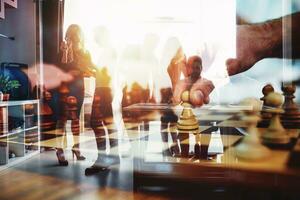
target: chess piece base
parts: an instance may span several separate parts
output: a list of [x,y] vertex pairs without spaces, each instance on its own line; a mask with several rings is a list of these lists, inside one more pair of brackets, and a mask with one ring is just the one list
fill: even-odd
[[263,134],[262,139],[263,143],[266,144],[288,144],[290,143],[290,139],[288,135],[283,131],[267,131],[267,132]]
[[184,106],[182,113],[178,122],[177,123],[177,129],[181,132],[191,132],[196,133],[199,131],[199,127],[198,122],[195,116],[192,111],[191,105],[188,103],[182,103],[183,108]]
[[177,124],[177,129],[180,131],[199,131],[199,127],[198,122],[195,117],[191,117],[190,119],[182,119],[181,117]]
[[270,154],[270,152],[268,148],[264,146],[260,143],[259,142],[255,142],[251,139],[254,139],[250,137],[253,137],[249,135],[247,136],[245,136],[245,137],[241,143],[235,147],[235,153],[238,158],[246,160],[260,160],[265,158],[269,156]]

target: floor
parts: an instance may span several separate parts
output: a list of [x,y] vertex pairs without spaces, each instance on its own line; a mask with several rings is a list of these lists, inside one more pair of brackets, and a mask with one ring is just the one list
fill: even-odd
[[[167,188],[163,187],[139,188],[138,192],[134,190],[133,160],[134,156],[135,146],[126,145],[126,140],[119,142],[118,147],[106,148],[110,150],[100,152],[119,158],[120,162],[112,166],[109,170],[90,176],[85,176],[85,169],[94,163],[98,154],[94,133],[90,130],[85,131],[79,138],[70,135],[67,127],[67,136],[65,138],[59,137],[59,141],[55,139],[42,144],[49,147],[63,147],[65,150],[65,156],[69,162],[69,166],[59,166],[56,156],[55,151],[45,151],[9,169],[0,172],[0,186],[1,190],[0,199],[28,199],[32,200],[39,199],[112,199],[126,199],[130,200],[134,199],[173,200],[210,198],[210,200],[217,199],[248,199],[265,200],[277,198],[278,199],[296,199],[294,198],[287,198],[271,191],[263,191],[255,190],[255,194],[252,190],[237,187],[231,188],[209,186],[203,185],[201,186],[181,183],[176,187]],[[80,143],[80,147],[82,154],[87,158],[83,162],[72,158],[71,150],[73,143]],[[137,137],[135,131],[131,130],[128,139]],[[109,146],[109,141],[106,141],[106,145]]]

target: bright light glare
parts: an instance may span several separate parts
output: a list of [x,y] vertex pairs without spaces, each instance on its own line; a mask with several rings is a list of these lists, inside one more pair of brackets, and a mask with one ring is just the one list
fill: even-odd
[[[235,42],[236,38],[235,27],[236,19],[235,0],[65,0],[65,16],[64,31],[72,23],[78,24],[83,28],[85,35],[86,47],[92,54],[93,62],[100,67],[107,66],[110,72],[114,77],[116,85],[137,81],[143,85],[149,85],[149,87],[160,87],[171,86],[170,81],[166,70],[169,62],[180,44],[183,48],[184,52],[188,55],[199,54],[202,58],[206,77],[213,79],[216,84],[223,84],[228,81],[225,60],[229,58],[235,57]],[[169,38],[178,39],[178,45],[174,44],[167,48],[167,42]],[[95,31],[100,25],[102,33],[98,34],[100,42],[95,43]]]

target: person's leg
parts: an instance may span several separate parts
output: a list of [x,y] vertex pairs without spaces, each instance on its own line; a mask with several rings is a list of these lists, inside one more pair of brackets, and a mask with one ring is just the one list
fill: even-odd
[[[97,146],[98,156],[96,162],[90,167],[85,170],[85,174],[87,175],[91,175],[108,169],[109,165],[106,164],[104,160],[102,152],[106,150],[106,132],[104,131],[109,130],[106,128],[105,117],[107,117],[112,116],[112,112],[111,105],[112,100],[109,88],[99,87],[95,90],[93,103],[92,105],[91,122],[91,126],[94,132]],[[110,139],[109,138],[110,145],[111,147],[116,145],[114,141]]]
[[84,83],[83,79],[78,79],[73,82],[69,84],[68,85],[69,91],[70,89],[69,96],[75,97],[77,101],[76,112],[76,116],[73,116],[71,120],[71,132],[72,130],[74,144],[72,148],[72,154],[76,156],[77,160],[85,160],[85,157],[81,155],[80,150],[80,120],[79,122],[80,112],[83,104],[84,98]]

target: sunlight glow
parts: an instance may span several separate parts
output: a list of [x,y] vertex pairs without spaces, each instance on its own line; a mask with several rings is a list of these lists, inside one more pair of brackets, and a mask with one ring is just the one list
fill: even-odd
[[[65,15],[64,32],[69,25],[74,23],[78,24],[83,28],[85,35],[86,48],[91,52],[94,63],[100,67],[107,66],[110,73],[117,80],[113,80],[114,84],[121,85],[128,84],[137,81],[144,86],[148,85],[152,87],[165,87],[171,85],[166,69],[176,49],[168,49],[166,47],[167,40],[175,37],[179,42],[187,56],[197,54],[202,57],[204,68],[204,76],[214,80],[218,84],[225,84],[228,80],[225,64],[225,60],[229,58],[235,57],[235,42],[236,38],[235,27],[236,21],[235,0],[124,0],[65,0]],[[166,48],[169,52],[165,52]]]

